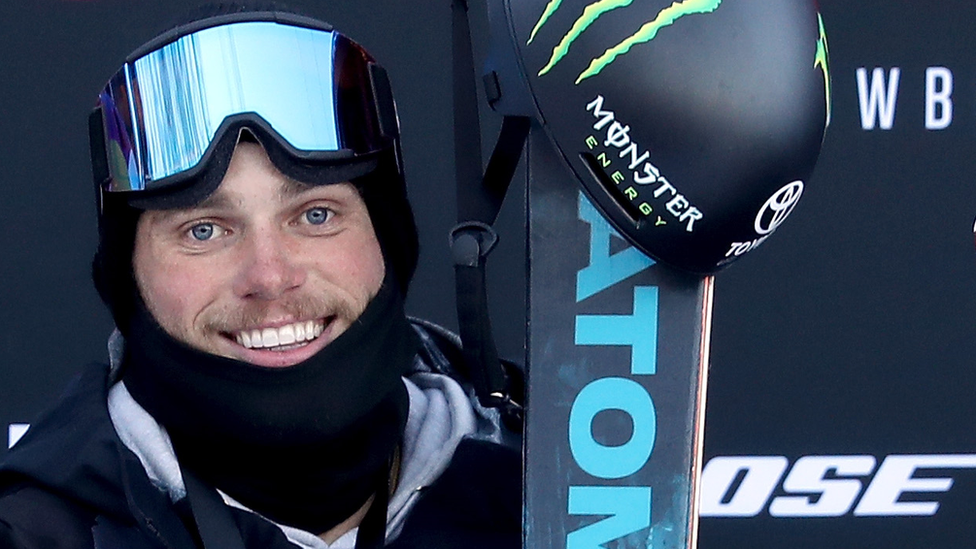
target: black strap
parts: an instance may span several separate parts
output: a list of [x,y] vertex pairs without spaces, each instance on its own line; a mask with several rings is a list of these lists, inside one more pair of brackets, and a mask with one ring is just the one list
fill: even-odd
[[496,407],[504,403],[508,395],[506,378],[493,340],[487,301],[485,259],[498,239],[491,227],[479,222],[469,222],[456,226],[452,233],[452,250],[454,258],[458,321],[464,359],[477,394],[483,406]]
[[455,161],[458,219],[459,224],[474,221],[493,226],[516,169],[530,128],[530,119],[526,117],[506,116],[487,167],[482,175],[481,136],[475,73],[466,0],[452,0],[453,32],[453,82]]
[[479,183],[458,190],[458,222],[477,221],[490,225],[494,224],[518,165],[531,124],[528,117],[505,116],[500,132],[483,177]]
[[453,63],[454,129],[455,153],[455,175],[458,188],[458,216],[462,215],[462,208],[466,207],[460,191],[462,188],[471,189],[478,187],[482,173],[482,165],[480,123],[472,50],[467,12],[468,8],[466,0],[452,0],[452,36],[454,52]]
[[458,223],[451,231],[452,254],[454,258],[459,329],[466,364],[480,402],[485,406],[499,408],[508,424],[520,427],[522,415],[521,404],[513,401],[507,376],[498,355],[491,329],[486,288],[486,259],[499,238],[492,228],[519,162],[531,124],[527,117],[505,117],[500,133],[487,167],[481,177],[481,142],[474,65],[466,0],[452,0],[454,56],[453,60],[455,160],[457,195]]
[[216,490],[202,482],[190,471],[183,469],[182,473],[192,513],[205,549],[246,549],[238,527],[231,514],[230,510],[224,503]]
[[367,512],[359,526],[356,542],[355,549],[381,549],[385,544],[386,527],[390,487],[389,482],[389,476],[387,473],[385,482],[381,483]]

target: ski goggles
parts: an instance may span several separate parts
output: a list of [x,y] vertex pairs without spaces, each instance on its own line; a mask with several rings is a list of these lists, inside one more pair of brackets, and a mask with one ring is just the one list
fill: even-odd
[[96,181],[104,191],[156,191],[190,179],[206,165],[209,154],[228,129],[243,121],[268,133],[294,158],[308,162],[347,162],[392,147],[399,135],[395,107],[386,74],[359,45],[319,22],[302,17],[270,12],[263,21],[250,14],[248,20],[196,29],[179,28],[135,51],[102,91],[90,121],[93,165]]

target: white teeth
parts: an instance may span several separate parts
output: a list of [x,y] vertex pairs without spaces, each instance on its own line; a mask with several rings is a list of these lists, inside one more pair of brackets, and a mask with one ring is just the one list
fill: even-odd
[[262,332],[262,342],[264,347],[273,347],[278,346],[279,342],[279,336],[278,331],[274,328],[265,328]]
[[294,343],[296,340],[296,336],[293,324],[281,327],[278,331],[278,339],[280,345],[288,345]]
[[264,348],[278,350],[285,350],[299,346],[305,342],[310,341],[318,337],[323,333],[325,323],[321,320],[300,322],[275,328],[270,328],[247,330],[236,333],[235,338],[239,344],[247,348]]

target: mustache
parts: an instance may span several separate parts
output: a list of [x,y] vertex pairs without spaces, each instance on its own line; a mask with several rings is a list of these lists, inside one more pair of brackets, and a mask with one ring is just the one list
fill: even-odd
[[351,303],[333,296],[325,295],[297,295],[271,303],[258,301],[246,303],[242,306],[234,307],[225,307],[208,310],[200,322],[205,330],[228,333],[259,327],[267,323],[268,319],[286,317],[299,321],[320,319],[336,316],[353,320],[363,311],[357,311]]

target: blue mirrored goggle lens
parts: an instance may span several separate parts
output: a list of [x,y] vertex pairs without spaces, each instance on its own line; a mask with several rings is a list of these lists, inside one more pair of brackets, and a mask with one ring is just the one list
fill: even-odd
[[[162,179],[188,171],[200,162],[226,117],[255,112],[298,151],[336,151],[344,146],[339,120],[349,114],[338,113],[334,59],[337,33],[267,22],[245,22],[201,30],[181,38],[128,64],[113,78],[100,96],[110,177],[107,190],[141,190]],[[359,64],[365,65],[366,59],[359,57]]]

